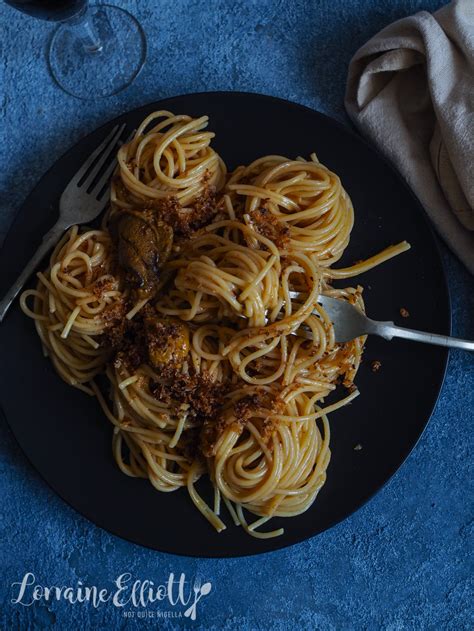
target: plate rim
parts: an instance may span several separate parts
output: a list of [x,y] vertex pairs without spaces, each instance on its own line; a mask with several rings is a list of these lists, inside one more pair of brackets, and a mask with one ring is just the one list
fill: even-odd
[[[0,263],[6,247],[28,206],[30,197],[34,196],[36,190],[63,159],[69,153],[81,142],[122,118],[143,109],[160,108],[162,103],[177,99],[207,96],[231,96],[236,95],[276,102],[291,108],[299,109],[324,119],[364,145],[384,163],[415,203],[426,227],[439,262],[442,280],[442,290],[445,295],[443,315],[447,325],[447,336],[452,334],[452,299],[446,273],[446,268],[440,246],[440,238],[437,234],[423,205],[402,175],[374,144],[358,133],[351,120],[347,117],[348,125],[335,118],[301,103],[280,97],[257,92],[245,91],[215,90],[211,91],[191,92],[166,97],[139,105],[129,110],[124,111],[97,126],[66,149],[37,180],[21,204],[9,226],[0,249]],[[90,523],[114,536],[140,547],[164,554],[182,557],[206,559],[221,559],[251,557],[274,553],[298,545],[315,538],[347,520],[364,507],[393,480],[403,467],[423,437],[429,425],[440,398],[446,378],[449,362],[450,352],[448,348],[443,348],[443,362],[435,397],[428,416],[420,434],[386,480],[356,507],[340,519],[331,520],[327,528],[319,532],[288,543],[283,543],[271,550],[258,550],[243,553],[238,550],[232,550],[225,554],[202,554],[163,550],[125,536],[112,527],[100,525],[96,519],[86,515],[55,489],[42,472],[37,468],[23,447],[3,408],[0,397],[0,414],[27,462],[52,491],[70,508]]]

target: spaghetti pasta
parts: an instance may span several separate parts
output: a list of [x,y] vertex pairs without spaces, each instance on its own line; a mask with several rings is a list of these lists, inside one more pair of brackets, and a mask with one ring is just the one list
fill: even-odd
[[[225,505],[233,521],[253,537],[264,538],[280,535],[283,530],[260,531],[271,517],[291,517],[308,510],[325,482],[331,455],[329,413],[350,402],[359,394],[353,383],[363,354],[365,338],[337,344],[332,322],[317,299],[322,294],[349,301],[363,311],[362,287],[333,288],[332,280],[350,278],[408,249],[405,241],[351,267],[334,269],[348,244],[355,216],[351,202],[338,177],[312,156],[308,160],[269,155],[228,174],[222,158],[211,148],[212,132],[206,131],[207,117],[196,118],[159,111],[146,118],[131,141],[120,148],[109,208],[99,229],[72,227],[55,247],[46,271],[38,273],[38,286],[22,293],[21,308],[33,320],[46,353],[64,381],[96,397],[113,427],[112,451],[118,466],[126,475],[148,479],[158,491],[171,492],[186,486],[193,503],[218,532],[226,527],[219,510]],[[208,474],[215,491],[212,509],[197,490],[196,481]],[[324,400],[341,383],[348,391],[338,402],[327,406]],[[244,510],[257,517],[249,524]]]

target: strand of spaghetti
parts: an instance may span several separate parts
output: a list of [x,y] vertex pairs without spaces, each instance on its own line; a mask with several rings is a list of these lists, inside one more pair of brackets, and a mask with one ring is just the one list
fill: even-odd
[[269,532],[259,532],[248,526],[243,513],[242,505],[238,504],[237,503],[236,508],[237,515],[241,525],[248,534],[256,538],[263,539],[267,539],[276,537],[284,534],[284,529],[282,528]]
[[180,418],[174,434],[172,438],[169,443],[169,448],[173,448],[177,445],[184,428],[186,422],[187,416],[187,414],[184,410]]
[[219,490],[217,486],[213,485],[214,487],[214,511],[215,515],[219,516],[220,515],[220,511],[221,495]]
[[128,320],[132,320],[137,313],[147,304],[148,300],[148,297],[137,302],[131,310],[125,315]]
[[381,252],[361,262],[349,267],[336,270],[337,269],[328,269],[325,273],[330,277],[340,279],[349,278],[365,272],[390,259],[410,249],[410,244],[404,241],[395,245],[389,246]]
[[218,532],[221,532],[226,529],[224,522],[211,510],[197,492],[194,486],[194,478],[197,468],[194,463],[189,472],[187,483],[188,492],[194,504],[207,520],[215,527]]
[[285,422],[292,422],[296,421],[301,422],[310,421],[314,421],[321,417],[349,404],[349,403],[360,395],[360,391],[356,390],[337,402],[325,408],[314,413],[300,416],[296,418],[294,417],[277,414],[274,416],[274,420]]
[[234,525],[238,526],[242,524],[241,523],[233,506],[231,502],[224,496],[223,495],[223,499],[226,506],[229,512],[234,523]]

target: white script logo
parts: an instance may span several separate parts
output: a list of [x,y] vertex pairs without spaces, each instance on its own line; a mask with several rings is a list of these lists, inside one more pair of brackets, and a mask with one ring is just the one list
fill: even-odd
[[[14,582],[11,586],[15,595],[11,600],[11,604],[17,604],[28,607],[37,602],[66,601],[73,605],[80,603],[90,603],[95,609],[105,603],[111,603],[118,608],[139,608],[146,609],[157,603],[174,607],[185,607],[184,616],[192,620],[196,620],[197,605],[200,600],[211,592],[212,586],[210,582],[202,582],[197,578],[192,582],[187,580],[183,572],[177,580],[172,572],[164,584],[156,584],[150,580],[132,580],[131,573],[123,573],[115,579],[113,589],[102,588],[95,586],[84,586],[80,580],[76,586],[43,586],[36,582],[36,576],[32,573],[27,571],[21,582]],[[172,617],[181,617],[181,611],[177,609],[171,612]],[[156,618],[165,612],[156,611]],[[132,617],[130,610],[127,617]],[[146,617],[150,617],[149,611]]]

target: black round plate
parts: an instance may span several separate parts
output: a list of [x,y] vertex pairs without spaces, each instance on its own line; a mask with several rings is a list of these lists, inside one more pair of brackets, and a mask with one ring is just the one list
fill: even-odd
[[[148,481],[128,478],[118,470],[111,453],[111,426],[102,413],[96,400],[65,384],[44,357],[32,322],[21,313],[17,301],[0,328],[0,399],[7,419],[23,451],[50,486],[70,505],[99,526],[126,539],[158,550],[178,554],[208,557],[240,556],[278,549],[316,535],[350,515],[386,483],[414,447],[428,421],[442,385],[447,359],[447,350],[399,340],[369,339],[357,383],[362,394],[355,402],[331,415],[331,458],[327,481],[313,506],[305,514],[289,519],[275,519],[270,526],[286,528],[282,537],[266,540],[251,539],[224,514],[228,529],[218,535],[194,507],[185,489],[169,494],[157,493]],[[131,131],[152,111],[162,109],[198,116],[207,113],[216,136],[213,145],[231,169],[267,154],[280,154],[293,158],[316,151],[320,160],[339,175],[354,204],[356,220],[351,240],[340,266],[363,258],[406,238],[413,249],[347,284],[362,283],[368,312],[376,319],[393,320],[411,327],[443,334],[450,333],[450,306],[445,278],[435,240],[420,204],[396,172],[364,141],[330,118],[302,106],[271,97],[242,93],[204,93],[177,97],[150,104],[123,115],[95,131],[67,152],[45,175],[23,205],[0,254],[1,296],[16,276],[56,218],[59,197],[70,178],[116,122],[126,122]],[[371,371],[370,362],[377,359],[383,365],[376,374]],[[410,319],[403,321],[398,312],[403,307],[409,310]]]

